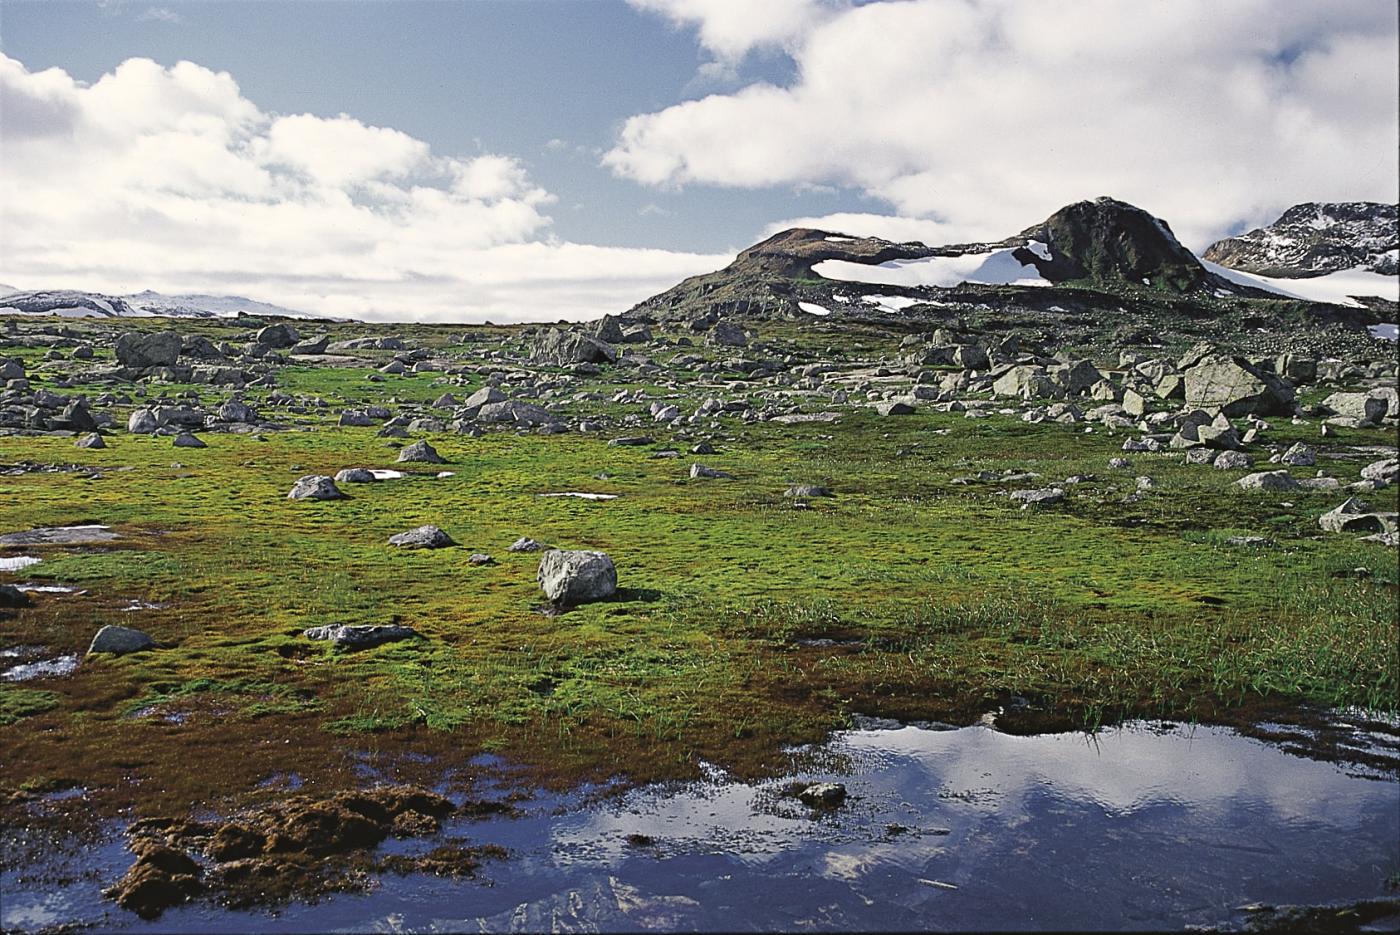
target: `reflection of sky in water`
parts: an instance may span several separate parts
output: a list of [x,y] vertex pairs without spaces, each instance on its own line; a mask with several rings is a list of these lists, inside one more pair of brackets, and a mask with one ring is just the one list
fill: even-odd
[[[1384,880],[1400,863],[1400,785],[1350,775],[1337,766],[1288,755],[1271,746],[1218,729],[1156,731],[1138,728],[1083,735],[1013,737],[983,728],[938,732],[908,729],[843,734],[830,746],[851,772],[801,774],[846,782],[852,797],[840,811],[819,819],[778,793],[780,780],[749,787],[720,781],[637,791],[600,805],[551,814],[559,799],[541,799],[525,819],[461,823],[452,832],[512,849],[510,861],[488,864],[482,882],[390,877],[375,892],[267,914],[240,915],[199,907],[169,913],[151,928],[167,930],[491,930],[687,928],[717,929],[1162,928],[1227,921],[1242,903],[1338,902],[1382,895]],[[45,891],[7,892],[4,926],[33,925],[36,918],[95,918],[111,908],[90,895],[57,907]],[[118,846],[96,862],[111,861],[107,879],[121,874],[130,858]],[[655,849],[628,846],[633,833],[655,838]],[[431,842],[390,842],[395,851],[427,847]],[[133,917],[114,913],[110,922],[146,928]]]

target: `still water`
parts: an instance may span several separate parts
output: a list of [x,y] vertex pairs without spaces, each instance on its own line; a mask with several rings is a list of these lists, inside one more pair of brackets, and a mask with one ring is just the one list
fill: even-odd
[[[487,863],[476,881],[387,876],[370,892],[269,911],[233,912],[200,905],[173,910],[148,924],[100,899],[99,889],[122,874],[132,860],[119,839],[83,850],[66,887],[4,879],[1,923],[5,929],[34,929],[66,923],[91,924],[102,930],[199,932],[617,930],[1179,929],[1190,924],[1238,923],[1245,904],[1338,903],[1388,895],[1387,880],[1400,870],[1400,788],[1394,776],[1301,757],[1222,728],[1137,723],[1091,736],[1078,733],[1015,737],[981,726],[944,731],[912,727],[847,731],[803,757],[796,779],[842,781],[851,797],[836,811],[818,815],[781,792],[791,777],[753,785],[731,782],[717,771],[700,783],[646,787],[597,802],[584,793],[527,802],[524,816],[452,823],[443,832],[509,848],[510,859]],[[1356,743],[1396,752],[1393,737],[1357,735]],[[430,840],[392,841],[385,848],[403,852],[430,849]]]

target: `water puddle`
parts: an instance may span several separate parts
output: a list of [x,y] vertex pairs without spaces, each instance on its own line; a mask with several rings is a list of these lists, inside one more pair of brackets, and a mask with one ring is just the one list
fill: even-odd
[[18,571],[32,566],[43,561],[39,557],[22,555],[13,557],[0,557],[0,571]]
[[553,498],[564,497],[575,498],[594,501],[605,501],[617,499],[618,495],[610,494],[579,492],[559,492],[557,493],[541,493],[536,495],[540,497]]
[[20,682],[43,678],[53,678],[69,675],[78,668],[80,660],[79,655],[71,654],[15,665],[0,672],[0,679],[11,682]]
[[120,535],[110,530],[109,526],[98,524],[88,524],[64,527],[47,527],[0,535],[0,546],[69,545],[80,545],[104,543],[118,539]]
[[[505,846],[511,857],[487,864],[478,880],[388,875],[371,892],[253,912],[235,912],[201,904],[175,909],[148,924],[100,899],[100,888],[123,874],[131,860],[118,837],[75,854],[44,858],[82,868],[59,887],[38,868],[6,880],[0,924],[7,928],[96,924],[107,930],[210,932],[388,931],[697,930],[1164,929],[1239,923],[1244,905],[1341,903],[1384,896],[1386,879],[1400,864],[1400,790],[1393,773],[1366,775],[1328,762],[1300,757],[1227,729],[1140,723],[1090,736],[1076,733],[1018,737],[979,727],[927,731],[909,726],[844,732],[827,745],[796,752],[794,775],[752,785],[733,782],[713,768],[702,782],[646,787],[600,801],[586,789],[567,796],[543,795],[522,804],[523,817],[448,821],[441,834]],[[844,783],[849,795],[838,809],[815,811],[788,794],[793,781]],[[434,847],[432,838],[388,842],[384,850],[407,854]]]
[[123,612],[136,612],[152,610],[158,610],[168,608],[171,604],[162,602],[152,602],[135,599],[131,599],[128,604],[119,609]]

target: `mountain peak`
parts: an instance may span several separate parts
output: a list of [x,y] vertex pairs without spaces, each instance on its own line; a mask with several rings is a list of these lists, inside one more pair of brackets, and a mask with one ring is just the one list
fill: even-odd
[[1047,244],[1050,259],[1036,258],[1034,262],[1043,276],[1053,282],[1084,282],[1097,285],[1121,281],[1184,294],[1209,285],[1213,279],[1191,252],[1180,243],[1165,221],[1134,205],[1105,195],[1090,201],[1080,201],[1061,208],[1044,221],[1021,232],[1016,239]]
[[1400,268],[1400,230],[1397,226],[1400,205],[1370,202],[1305,202],[1290,207],[1272,224],[1214,243],[1202,256],[1207,260],[1240,271],[1280,278],[1311,278],[1345,270],[1359,269],[1394,276]]

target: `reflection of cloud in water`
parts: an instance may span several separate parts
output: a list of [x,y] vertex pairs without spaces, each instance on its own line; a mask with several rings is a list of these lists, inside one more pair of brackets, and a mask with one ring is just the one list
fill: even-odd
[[[582,796],[544,797],[527,808],[526,818],[451,822],[445,833],[506,846],[512,857],[483,868],[490,885],[420,876],[398,878],[364,896],[333,897],[313,906],[294,904],[274,915],[238,914],[207,907],[174,910],[161,921],[177,930],[315,931],[344,929],[483,930],[761,929],[796,930],[1172,928],[1231,921],[1242,903],[1342,902],[1382,895],[1385,878],[1400,861],[1400,788],[1216,728],[1107,730],[1091,740],[1080,734],[1014,737],[981,727],[939,732],[908,728],[839,734],[820,762],[849,764],[849,774],[809,771],[797,778],[846,782],[851,795],[844,807],[820,818],[779,792],[785,780],[742,786],[711,772],[703,783],[639,789],[600,804],[581,805]],[[55,902],[47,887],[12,886],[0,911],[0,924],[15,926],[110,918],[98,888],[123,873],[131,858],[117,838],[107,851],[84,859],[105,869]],[[654,838],[655,847],[629,847],[626,837],[638,833]],[[391,842],[393,848],[427,847],[432,842]]]

